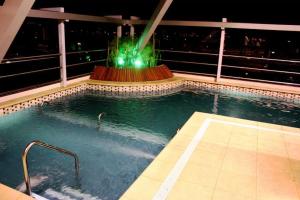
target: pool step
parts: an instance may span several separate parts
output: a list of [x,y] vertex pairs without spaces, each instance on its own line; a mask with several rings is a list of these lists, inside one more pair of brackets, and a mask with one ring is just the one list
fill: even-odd
[[49,200],[37,194],[33,193],[32,192],[32,196],[37,200]]
[[90,194],[84,193],[77,189],[75,189],[68,187],[67,188],[66,186],[62,188],[62,190],[65,194],[72,195],[70,196],[77,198],[75,199],[90,200],[101,200],[100,198],[93,196]]
[[[70,188],[72,187],[63,186],[65,187],[62,187],[61,191],[57,191],[51,188],[47,189],[45,192],[45,196],[49,197],[50,199],[63,200],[101,200],[100,198],[93,196],[90,194],[81,192],[81,190]],[[40,199],[43,200],[45,199]]]
[[53,197],[53,199],[62,200],[77,200],[73,198],[60,192],[56,191],[51,188],[50,188],[45,191],[45,195],[52,199]]

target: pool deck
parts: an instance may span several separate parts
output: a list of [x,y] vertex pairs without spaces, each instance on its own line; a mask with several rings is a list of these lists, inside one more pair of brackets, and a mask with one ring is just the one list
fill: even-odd
[[35,199],[22,193],[11,188],[4,185],[0,183],[0,199],[3,200],[33,200]]
[[235,200],[270,200],[288,200],[300,199],[300,129],[222,116],[196,112],[192,116],[177,134],[125,193],[120,199],[123,200],[145,200],[149,199],[160,200],[165,199],[184,200],[188,199]]

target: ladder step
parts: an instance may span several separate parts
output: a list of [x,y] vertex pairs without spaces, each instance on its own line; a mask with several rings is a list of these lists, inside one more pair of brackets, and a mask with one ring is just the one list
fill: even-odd
[[54,198],[58,200],[77,200],[73,198],[71,198],[71,197],[60,192],[56,191],[51,188],[50,188],[45,191],[45,195],[51,197],[49,198]]
[[73,197],[78,198],[76,199],[89,200],[101,200],[100,198],[93,196],[90,194],[84,193],[79,190],[73,189],[69,187],[64,186],[62,189],[62,193],[63,191],[64,193],[72,196]]

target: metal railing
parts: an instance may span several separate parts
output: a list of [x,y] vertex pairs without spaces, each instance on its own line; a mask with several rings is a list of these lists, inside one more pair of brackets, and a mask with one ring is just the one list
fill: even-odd
[[39,60],[43,60],[47,59],[56,58],[56,57],[62,55],[58,53],[54,53],[56,54],[48,54],[33,56],[19,57],[11,58],[7,58],[2,60],[1,64],[7,64],[21,62],[35,61]]
[[104,52],[108,50],[106,49],[98,49],[96,50],[88,50],[78,51],[66,52],[66,55],[79,54],[87,53],[98,52]]
[[[30,62],[35,61],[48,60],[57,58],[62,55],[58,53],[54,53],[56,54],[48,54],[32,56],[21,57],[9,58],[3,59],[0,65],[5,65],[17,63]],[[0,79],[8,78],[18,76],[25,75],[42,72],[47,71],[49,71],[62,68],[59,66],[55,67],[51,67],[43,69],[34,70],[25,72],[16,73],[0,76]],[[66,52],[66,55],[70,55],[81,54],[99,52],[107,52],[107,49],[99,49],[95,50],[88,50],[80,51]],[[84,62],[69,64],[66,66],[69,67],[78,66],[86,64],[92,64],[106,61],[106,57],[105,59],[91,60],[93,61]]]
[[106,61],[106,59],[99,59],[101,60],[96,60],[85,62],[83,62],[71,64],[65,65],[68,67],[66,68],[73,67],[87,64],[92,64]]
[[30,196],[32,196],[32,194],[30,182],[30,178],[28,170],[28,164],[27,157],[28,153],[32,146],[36,145],[39,146],[44,147],[44,148],[59,152],[73,157],[75,162],[75,171],[77,178],[79,175],[79,160],[78,156],[74,153],[65,149],[50,145],[46,143],[39,141],[33,141],[27,145],[22,154],[22,159],[24,175],[24,179],[26,186],[26,193]]
[[[55,54],[47,54],[34,56],[20,57],[3,59],[2,63],[0,63],[0,65],[7,65],[17,63],[22,63],[36,61],[46,60],[55,59],[55,58],[58,59],[61,54],[57,53]],[[8,78],[13,77],[24,75],[25,75],[42,72],[47,71],[55,70],[56,69],[60,69],[60,66],[55,66],[57,67],[52,67],[41,69],[28,71],[24,72],[16,73],[5,75],[0,76],[0,79]]]
[[[0,96],[1,96],[21,91],[28,89],[28,87],[33,88],[39,87],[47,83],[51,84],[55,80],[60,79],[59,74],[61,68],[59,59],[61,55],[60,53],[55,53],[51,54],[48,54],[29,56],[16,57],[12,58],[4,58],[0,64],[3,70],[4,69],[9,66],[10,72],[2,70],[2,74],[0,76],[0,80],[2,85],[16,85],[12,89],[10,86],[9,92],[4,86],[1,91]],[[67,69],[71,69],[72,70],[69,77],[67,77],[71,79],[78,76],[79,77],[91,72],[92,68],[87,68],[80,71],[80,66],[78,71],[76,66],[90,65],[94,65],[98,63],[103,63],[107,61],[107,49],[94,49],[92,50],[74,51],[70,52],[66,52],[67,58],[67,60],[75,62],[66,65]],[[18,80],[22,79],[26,79],[28,75],[34,79],[39,77],[39,73],[43,73],[44,72],[49,72],[45,75],[48,77],[44,82],[39,80],[40,83],[35,83],[21,84]],[[85,55],[87,54],[94,58],[98,58],[95,60],[93,59],[89,61],[83,62],[76,59],[77,55],[80,56]],[[21,86],[17,86],[16,82]]]
[[[253,63],[253,67],[241,66],[227,64],[223,64],[220,66],[224,69],[233,69],[257,72],[264,73],[273,73],[285,75],[300,75],[300,60],[277,59],[273,58],[268,58],[248,56],[225,54],[224,53],[223,58],[227,58],[238,59],[247,61],[251,60],[252,61],[263,61],[267,63],[274,62],[272,63],[288,64],[293,70],[286,71],[282,70],[274,69],[260,68]],[[164,62],[178,63],[195,65],[216,67],[219,65],[216,63],[204,62],[183,60],[182,57],[179,59],[165,59],[163,54],[159,60],[159,61]],[[201,52],[190,51],[168,50],[157,50],[157,52],[166,53],[170,53],[170,55],[179,54],[184,55],[188,54],[199,55],[200,60],[202,55],[206,58],[211,57],[218,57],[220,54]],[[271,83],[283,84],[299,86],[300,82],[296,83],[281,81],[277,81],[265,79],[248,78],[236,76],[231,76],[223,74],[221,70],[221,77],[227,78],[231,78],[244,80],[264,82]],[[207,73],[203,73],[199,67],[199,71],[192,72],[190,71],[180,70],[176,69],[172,69],[172,71],[177,72],[199,75],[208,75]],[[295,70],[295,65],[299,65],[299,71]],[[212,73],[214,74],[208,74],[215,76],[218,74]],[[171,58],[176,57],[175,55]]]

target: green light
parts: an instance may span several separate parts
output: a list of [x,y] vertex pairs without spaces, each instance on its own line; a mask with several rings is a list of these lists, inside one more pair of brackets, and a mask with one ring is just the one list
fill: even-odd
[[123,58],[119,57],[117,63],[118,61],[118,65],[122,65],[120,66],[124,65],[125,62]]
[[133,41],[132,38],[128,38],[130,39],[123,38],[125,39],[120,39],[112,42],[110,49],[109,56],[108,64],[111,66],[114,66],[118,68],[143,68],[147,67],[156,66],[157,57],[153,49],[153,45],[147,45],[141,52],[139,51],[135,48],[136,44],[136,41]]
[[134,62],[134,64],[136,68],[140,68],[142,65],[143,64],[141,60],[140,59],[136,59]]

